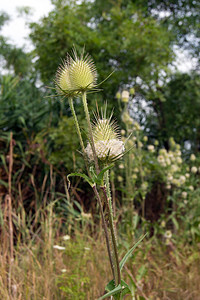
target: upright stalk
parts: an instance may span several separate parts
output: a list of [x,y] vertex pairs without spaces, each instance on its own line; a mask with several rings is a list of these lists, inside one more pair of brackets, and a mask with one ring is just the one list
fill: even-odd
[[121,282],[121,276],[120,272],[119,261],[117,249],[117,241],[116,239],[114,225],[112,215],[110,208],[109,199],[106,190],[106,186],[101,186],[101,188],[103,192],[105,199],[107,209],[108,213],[109,222],[111,235],[112,243],[114,254],[114,259],[115,275],[114,280],[115,278],[115,284],[116,286],[120,284]]
[[90,117],[88,109],[87,99],[86,96],[86,92],[83,92],[82,97],[84,109],[86,117],[89,133],[89,137],[90,141],[93,154],[94,158],[95,167],[97,174],[98,174],[100,170],[99,171],[98,159],[96,153],[94,142],[93,136],[91,123],[90,121]]
[[100,211],[102,219],[102,224],[104,229],[106,240],[107,247],[109,258],[110,263],[112,271],[113,276],[115,279],[115,272],[114,265],[111,252],[109,240],[109,236],[107,227],[106,222],[104,217],[103,208],[101,201],[101,199],[97,190],[96,186],[94,186],[93,189],[97,199],[98,203],[99,203]]
[[85,152],[85,149],[81,133],[78,121],[74,107],[73,102],[73,100],[70,96],[69,101],[69,103],[72,114],[74,119],[74,124],[75,122],[76,129],[80,142],[81,148],[82,150],[85,163],[86,165],[88,175],[89,173],[89,169],[88,165],[87,156]]

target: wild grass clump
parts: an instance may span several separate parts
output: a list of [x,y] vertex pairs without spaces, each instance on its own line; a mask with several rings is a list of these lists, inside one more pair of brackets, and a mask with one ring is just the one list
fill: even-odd
[[[14,259],[12,263],[11,291],[13,299],[19,300],[40,299],[52,300],[81,299],[94,300],[101,296],[104,292],[105,285],[112,277],[112,273],[107,270],[108,260],[104,243],[104,238],[101,232],[97,232],[93,237],[87,223],[82,229],[77,225],[73,231],[73,235],[58,235],[53,226],[47,230],[45,226],[41,228],[40,233],[36,238],[28,239],[24,242],[20,241],[16,246],[14,252]],[[176,243],[172,242],[168,245],[156,238],[152,238],[150,241],[146,241],[139,245],[128,262],[123,273],[125,280],[134,291],[136,299],[146,299],[150,300],[159,299],[166,299],[180,300],[184,299],[193,300],[199,300],[200,290],[199,283],[200,279],[199,262],[200,264],[199,250],[199,246],[184,244],[184,241]],[[10,299],[8,284],[8,279],[9,271],[7,261],[10,252],[4,253],[1,243],[0,256],[0,299]],[[125,240],[123,236],[123,239],[119,238],[119,256],[122,258],[129,244],[134,242],[133,238]],[[51,216],[53,224],[59,223],[58,217],[53,213]],[[54,239],[48,239],[51,234]],[[131,297],[126,297],[126,299],[131,299]]]

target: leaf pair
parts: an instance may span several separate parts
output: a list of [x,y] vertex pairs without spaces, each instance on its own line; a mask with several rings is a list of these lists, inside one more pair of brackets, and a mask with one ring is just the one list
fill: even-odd
[[69,183],[68,188],[70,188],[70,182],[69,177],[76,176],[78,176],[84,179],[92,188],[97,185],[103,185],[103,180],[105,172],[113,167],[113,165],[110,165],[101,170],[101,172],[97,175],[93,167],[90,168],[91,178],[85,174],[83,173],[70,173],[67,177],[67,179]]

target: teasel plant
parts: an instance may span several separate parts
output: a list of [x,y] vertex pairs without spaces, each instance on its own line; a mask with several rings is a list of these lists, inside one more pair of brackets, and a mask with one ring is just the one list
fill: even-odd
[[[68,54],[66,60],[63,61],[57,71],[55,81],[55,88],[58,95],[68,98],[71,111],[73,116],[76,129],[80,142],[82,153],[86,164],[87,174],[81,173],[72,173],[67,176],[70,188],[70,176],[80,176],[90,185],[93,190],[99,206],[106,242],[110,265],[112,271],[113,279],[107,285],[105,289],[107,293],[98,299],[100,300],[105,299],[111,296],[117,300],[121,300],[126,294],[130,294],[131,290],[126,282],[121,279],[121,272],[125,263],[136,247],[143,239],[145,235],[140,238],[137,242],[125,255],[120,262],[117,247],[117,239],[113,216],[112,199],[110,188],[109,176],[109,172],[116,161],[126,154],[125,145],[122,141],[119,134],[119,130],[116,122],[112,120],[112,115],[106,118],[106,109],[99,114],[98,111],[94,116],[94,121],[91,123],[87,100],[87,94],[100,91],[99,87],[105,80],[97,85],[97,71],[94,63],[92,59],[89,55],[85,55],[83,50],[79,58],[74,48],[72,56]],[[88,142],[86,148],[84,144],[80,127],[73,103],[74,98],[78,96],[82,98],[83,105],[87,123]],[[104,212],[103,206],[104,202],[107,210]],[[106,213],[108,216],[108,222],[105,217]]]

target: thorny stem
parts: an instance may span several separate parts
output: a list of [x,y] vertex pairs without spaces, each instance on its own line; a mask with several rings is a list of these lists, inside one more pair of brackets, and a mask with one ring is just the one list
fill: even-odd
[[117,243],[115,234],[114,225],[112,219],[112,214],[110,209],[109,200],[109,199],[106,192],[106,186],[101,186],[101,188],[103,192],[106,202],[106,203],[108,214],[109,221],[111,234],[112,240],[113,249],[115,258],[115,264],[114,264],[116,269],[115,273],[117,273],[117,278],[115,278],[115,284],[116,286],[120,284],[121,282],[121,276],[120,272],[119,261],[117,249]]
[[101,201],[101,199],[97,190],[96,186],[94,186],[93,189],[97,199],[98,203],[99,203],[100,211],[102,219],[102,223],[104,230],[106,239],[106,243],[108,252],[109,258],[110,263],[113,275],[114,278],[115,276],[115,274],[113,262],[111,252],[109,240],[109,236],[107,227],[103,211],[103,207]]
[[108,169],[105,173],[104,179],[105,181],[106,191],[109,202],[110,212],[111,212],[112,222],[114,222],[113,219],[113,214],[112,201],[110,188],[109,175],[109,171]]
[[88,174],[89,174],[89,169],[88,165],[87,156],[85,152],[85,149],[81,133],[80,128],[76,114],[73,103],[73,99],[71,98],[69,98],[69,103],[70,107],[74,120],[74,121],[76,128],[77,133],[79,137],[81,148],[83,153],[84,159],[86,166]]
[[91,123],[90,121],[90,117],[88,109],[87,101],[86,96],[86,92],[83,92],[82,97],[84,109],[86,117],[89,133],[89,138],[91,145],[92,150],[94,159],[95,167],[97,174],[99,173],[99,169],[98,160],[96,153],[94,142],[93,136]]

